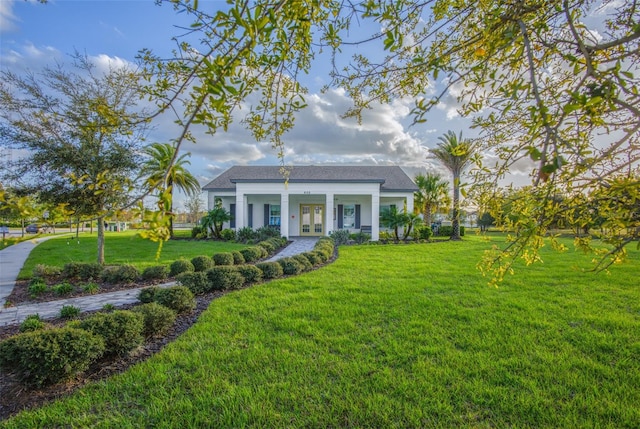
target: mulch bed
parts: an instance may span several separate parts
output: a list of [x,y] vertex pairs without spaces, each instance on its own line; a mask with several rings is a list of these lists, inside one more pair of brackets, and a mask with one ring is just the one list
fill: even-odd
[[[72,292],[62,295],[57,294],[53,291],[49,290],[31,298],[28,291],[29,281],[21,280],[16,282],[12,292],[6,299],[7,303],[11,306],[22,304],[27,304],[52,301],[91,295],[91,294],[82,290],[82,285],[88,282],[77,283],[73,282],[70,283],[75,286]],[[140,280],[134,283],[130,283],[126,284],[118,283],[95,282],[100,288],[97,293],[105,293],[142,287],[169,282],[175,279],[165,279],[163,280],[154,280],[144,281]],[[47,279],[50,286],[63,281],[62,279],[57,280]]]
[[[197,321],[198,317],[209,305],[212,300],[221,296],[226,292],[217,292],[195,297],[197,301],[196,309],[191,313],[178,316],[173,326],[165,336],[148,340],[139,348],[132,353],[123,357],[106,359],[96,362],[86,371],[71,381],[41,388],[31,388],[18,381],[16,377],[0,370],[0,420],[4,420],[20,411],[41,406],[49,402],[71,394],[77,389],[91,382],[105,379],[111,376],[122,372],[131,366],[148,358],[159,351],[165,346],[177,338]],[[18,333],[19,325],[0,327],[0,340]],[[52,325],[65,325],[66,320],[56,319],[46,321]],[[133,305],[119,307],[125,309],[133,307]],[[91,313],[83,313],[83,317]]]

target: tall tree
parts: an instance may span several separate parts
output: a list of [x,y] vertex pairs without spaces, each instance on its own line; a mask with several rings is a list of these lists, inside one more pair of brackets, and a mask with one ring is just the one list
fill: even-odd
[[178,156],[177,151],[175,146],[168,143],[154,143],[144,148],[144,153],[148,157],[143,165],[141,174],[145,177],[148,185],[153,188],[159,188],[159,198],[163,200],[165,210],[168,214],[169,218],[169,230],[170,236],[172,239],[174,235],[173,226],[173,196],[174,188],[180,189],[188,196],[196,195],[200,190],[200,186],[198,181],[185,167],[191,163],[186,158],[190,156],[190,152]]
[[199,220],[204,209],[204,203],[199,195],[195,194],[188,198],[185,204],[185,208],[187,209],[188,217],[188,222],[192,223],[197,224]]
[[439,138],[440,142],[436,148],[430,150],[431,156],[439,161],[452,173],[453,181],[452,231],[451,240],[460,240],[460,196],[461,176],[467,166],[469,165],[474,153],[473,148],[470,142],[462,138],[462,131],[458,136],[451,130]]
[[[142,53],[151,76],[160,71],[150,92],[161,100],[160,109],[187,99],[184,131],[177,141],[187,138],[190,124],[203,123],[214,132],[230,123],[232,110],[249,95],[259,91],[262,97],[245,119],[258,139],[270,138],[281,150],[281,134],[293,125],[293,113],[304,105],[304,89],[295,82],[300,73],[308,72],[315,55],[332,51],[332,86],[344,88],[355,102],[347,114],[360,117],[362,109],[401,98],[415,99],[415,122],[425,122],[431,109],[449,95],[458,99],[460,114],[471,117],[482,135],[480,152],[493,155],[491,164],[478,169],[478,181],[497,180],[510,171],[515,163],[528,163],[534,187],[530,191],[532,207],[517,225],[516,243],[510,243],[502,257],[513,258],[526,251],[535,251],[547,229],[547,220],[554,217],[553,209],[545,204],[548,195],[586,193],[603,187],[623,197],[637,186],[640,152],[640,83],[639,72],[640,9],[635,1],[621,2],[578,0],[505,2],[494,0],[435,1],[387,0],[361,2],[236,0],[222,10],[210,10],[210,6],[191,0],[169,0],[177,9],[194,15],[193,32],[199,33],[202,46],[195,47],[183,38],[175,60],[165,61],[149,52]],[[609,239],[623,243],[640,239],[640,225],[631,223],[622,236],[609,235]],[[613,222],[618,213],[614,210],[600,214]]]
[[0,142],[9,147],[25,150],[25,157],[11,160],[4,171],[10,183],[19,183],[37,193],[42,202],[55,205],[64,204],[76,219],[91,217],[98,219],[98,238],[97,261],[104,264],[104,234],[103,219],[110,212],[128,203],[129,193],[133,186],[132,178],[138,167],[137,150],[144,137],[147,127],[143,112],[137,107],[140,92],[139,75],[127,68],[111,66],[105,71],[98,71],[87,57],[76,54],[73,58],[73,69],[68,70],[61,64],[43,69],[41,73],[22,76],[6,71],[0,72]]
[[419,209],[423,216],[425,226],[431,227],[432,223],[432,216],[442,205],[446,205],[449,201],[448,186],[448,182],[442,179],[440,175],[436,173],[428,173],[424,174],[421,173],[416,176],[414,181],[419,189],[414,195],[416,209]]

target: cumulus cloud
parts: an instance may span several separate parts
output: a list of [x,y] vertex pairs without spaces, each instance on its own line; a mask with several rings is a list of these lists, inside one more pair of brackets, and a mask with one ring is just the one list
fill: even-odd
[[8,32],[13,31],[18,28],[17,25],[18,19],[13,12],[14,0],[2,0],[0,3],[0,32]]

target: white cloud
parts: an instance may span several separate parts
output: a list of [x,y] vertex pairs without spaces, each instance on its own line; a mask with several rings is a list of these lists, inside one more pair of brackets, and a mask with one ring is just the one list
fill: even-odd
[[20,21],[13,12],[14,0],[0,0],[0,33],[8,32],[16,30],[18,28],[16,22]]

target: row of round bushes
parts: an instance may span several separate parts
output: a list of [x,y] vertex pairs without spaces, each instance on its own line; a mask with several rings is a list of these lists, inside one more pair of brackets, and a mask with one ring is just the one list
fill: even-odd
[[75,279],[83,281],[101,280],[108,283],[133,283],[139,279],[148,280],[162,280],[189,271],[205,271],[213,266],[222,265],[238,265],[257,261],[268,256],[286,244],[286,239],[281,237],[272,237],[255,245],[239,251],[215,253],[212,257],[204,255],[195,257],[190,260],[181,259],[176,261],[169,267],[162,265],[147,267],[141,272],[134,266],[127,264],[115,266],[103,266],[97,263],[71,262],[66,264],[61,268],[39,265],[34,268],[32,282],[40,282],[45,283],[43,279],[47,277],[60,277],[64,279]]
[[140,346],[145,339],[165,334],[175,321],[177,313],[191,311],[195,306],[195,298],[187,288],[182,286],[176,286],[156,291],[152,298],[130,310],[120,310],[96,313],[82,320],[75,320],[60,328],[50,328],[35,315],[29,317],[20,326],[21,333],[0,342],[0,367],[13,372],[24,382],[38,386],[48,385],[69,379],[88,368],[91,364],[101,358],[123,355]]
[[177,313],[192,311],[195,307],[194,295],[219,290],[231,290],[266,279],[273,279],[285,275],[295,275],[328,261],[334,253],[333,241],[329,238],[319,240],[313,251],[290,257],[282,258],[276,262],[263,262],[252,265],[214,265],[205,271],[190,271],[182,273],[177,277],[182,286],[162,288],[156,286],[143,289],[138,296],[142,304],[130,310],[118,310],[111,312],[94,314],[82,320],[73,321],[61,328],[48,328],[37,316],[28,318],[21,326],[21,333],[0,343],[0,368],[12,371],[26,383],[41,386],[66,380],[85,370],[94,362],[103,357],[122,355],[140,346],[145,338],[164,334],[174,322]]
[[320,239],[312,251],[289,257],[282,258],[274,262],[260,262],[253,265],[249,264],[237,265],[214,265],[205,270],[190,270],[180,273],[176,278],[179,283],[188,288],[195,294],[201,294],[211,292],[238,289],[245,285],[259,282],[264,279],[274,279],[286,275],[295,275],[310,270],[319,265],[328,261],[333,254],[334,250],[333,240],[328,239]]

